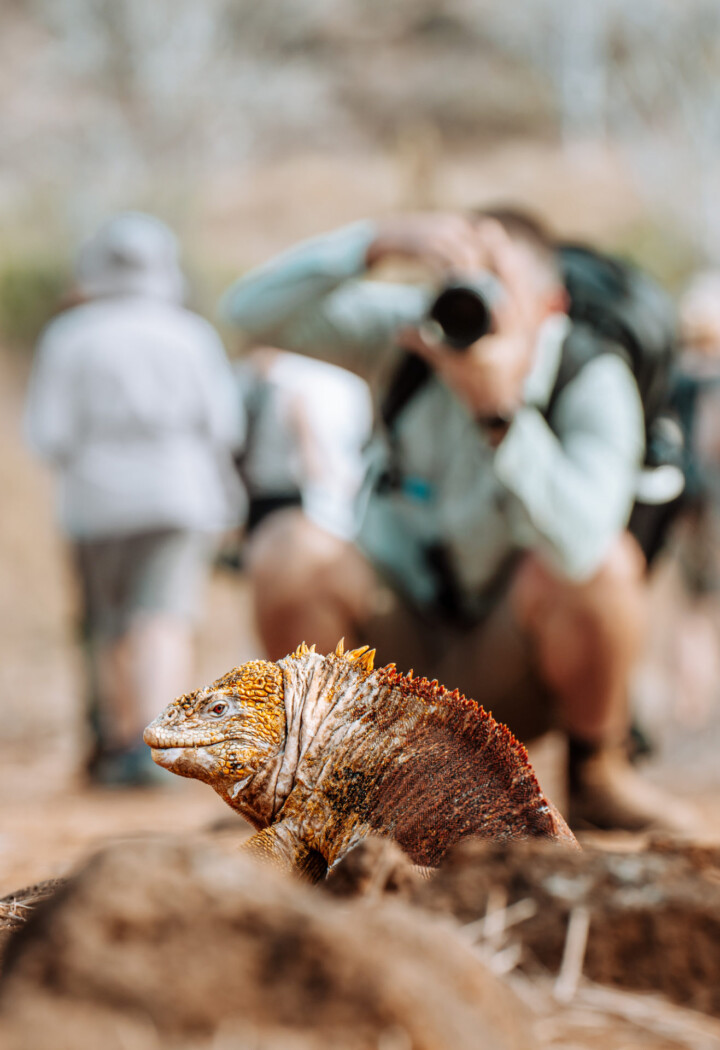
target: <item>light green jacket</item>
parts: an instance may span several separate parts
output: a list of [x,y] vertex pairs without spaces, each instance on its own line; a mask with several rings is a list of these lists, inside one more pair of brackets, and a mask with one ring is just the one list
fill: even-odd
[[[543,415],[556,378],[562,345],[571,322],[562,314],[548,320],[538,342],[535,364],[526,384],[526,401],[496,452],[488,446],[467,408],[434,376],[416,395],[395,423],[403,484],[401,490],[385,493],[375,483],[383,471],[387,447],[381,437],[370,450],[367,492],[358,515],[358,542],[377,567],[419,606],[431,606],[437,594],[437,581],[425,557],[428,546],[443,545],[470,608],[513,551],[535,549],[560,572],[580,581],[593,575],[612,542],[628,521],[644,450],[643,412],[635,380],[624,361],[607,353],[588,363],[557,399],[551,429]],[[398,327],[421,320],[432,298],[433,289],[364,279],[366,252],[376,232],[372,222],[360,222],[300,244],[244,276],[227,291],[220,306],[225,317],[251,341],[311,354],[351,368],[371,380],[380,399],[399,358],[393,342]]]

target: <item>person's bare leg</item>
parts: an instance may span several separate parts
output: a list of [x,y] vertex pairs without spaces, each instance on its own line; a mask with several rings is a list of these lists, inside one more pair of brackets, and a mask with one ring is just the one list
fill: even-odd
[[130,649],[128,635],[124,634],[115,638],[96,643],[97,647],[96,661],[98,686],[100,697],[100,717],[102,725],[102,736],[105,747],[114,750],[127,746],[132,738],[132,713],[134,705],[134,693],[131,669]]
[[158,613],[136,616],[129,633],[130,666],[133,694],[133,710],[129,715],[128,726],[132,742],[136,741],[148,723],[154,719],[167,703],[194,687],[192,676],[194,658],[192,625],[182,617]]
[[629,725],[628,680],[642,648],[646,618],[646,601],[643,556],[629,533],[620,537],[593,578],[580,584],[560,578],[532,556],[523,564],[514,583],[511,600],[516,617],[534,644],[540,673],[555,698],[557,720],[570,739],[570,819],[602,826],[638,830],[652,827],[689,834],[694,824],[694,814],[643,779],[630,765],[625,748]]
[[640,654],[645,632],[646,610],[643,556],[632,537],[625,533],[618,540],[600,569],[589,581],[578,583],[559,577],[531,555],[521,567],[512,588],[511,601],[517,620],[534,641],[541,675],[556,696],[558,719],[569,734],[590,744],[623,739],[628,724],[627,693],[629,676]]
[[188,623],[177,617],[149,614],[138,617],[126,633],[112,641],[103,644],[98,654],[98,671],[99,685],[103,699],[102,712],[108,744],[111,749],[125,749],[138,743],[146,726],[170,700],[192,687],[192,630]]
[[348,542],[326,532],[307,518],[301,511],[295,509],[274,513],[258,529],[251,543],[248,563],[258,630],[268,658],[275,661],[295,649],[300,642],[315,643],[321,652],[329,652],[343,636],[348,645],[359,644],[358,627],[371,615],[377,584],[375,572],[360,552]]

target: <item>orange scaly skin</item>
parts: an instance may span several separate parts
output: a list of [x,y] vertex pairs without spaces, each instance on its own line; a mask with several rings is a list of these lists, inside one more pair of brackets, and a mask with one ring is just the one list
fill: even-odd
[[418,866],[437,866],[450,846],[470,835],[497,840],[543,837],[577,846],[574,838],[556,809],[544,798],[522,745],[476,703],[433,682],[398,673],[393,664],[375,671],[367,647],[345,654],[341,642],[335,653],[322,657],[304,645],[277,664],[256,660],[235,669],[208,687],[175,700],[144,732],[156,762],[179,774],[204,780],[259,830],[247,844],[256,853],[317,878],[369,833],[393,837]]

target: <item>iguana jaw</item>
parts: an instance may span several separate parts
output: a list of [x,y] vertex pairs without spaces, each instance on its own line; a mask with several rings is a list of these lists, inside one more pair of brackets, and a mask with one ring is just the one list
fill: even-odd
[[246,743],[234,738],[225,738],[220,740],[194,741],[184,744],[158,745],[146,739],[150,745],[153,761],[164,768],[179,775],[206,781],[214,786],[216,781],[247,776],[253,772],[243,761],[245,751],[249,760],[254,753]]
[[263,815],[264,809],[246,797],[246,788],[257,774],[257,770],[243,764],[236,752],[231,765],[227,760],[227,755],[215,745],[209,747],[188,745],[173,747],[151,747],[152,759],[159,765],[178,775],[203,781],[212,787],[229,806],[257,828],[267,826],[269,819]]
[[[153,761],[167,770],[180,776],[197,777],[198,755],[196,749],[182,748],[152,748],[150,752]],[[191,756],[187,753],[191,750],[195,753]]]

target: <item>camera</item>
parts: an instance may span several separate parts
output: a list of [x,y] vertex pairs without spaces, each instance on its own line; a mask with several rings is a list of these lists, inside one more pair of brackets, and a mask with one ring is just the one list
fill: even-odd
[[501,284],[491,273],[481,273],[474,278],[455,281],[446,285],[439,293],[430,307],[423,329],[431,340],[443,342],[450,349],[460,352],[467,350],[470,346],[493,330],[493,308],[501,294]]

